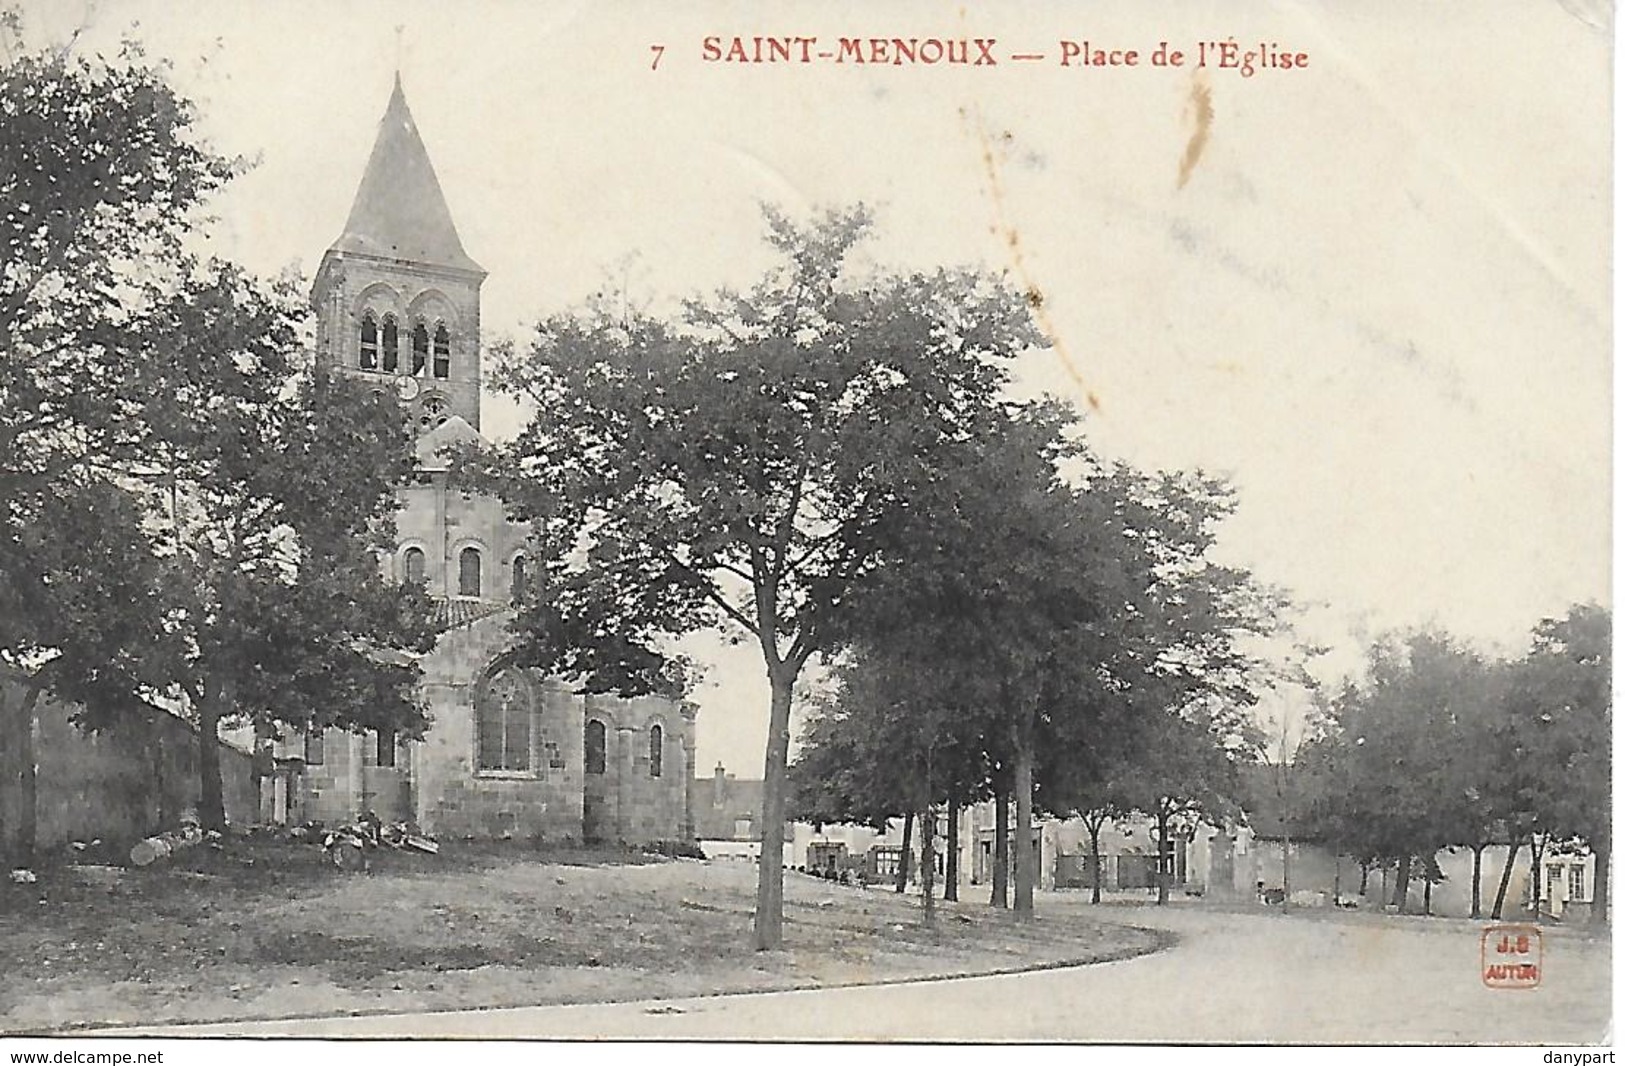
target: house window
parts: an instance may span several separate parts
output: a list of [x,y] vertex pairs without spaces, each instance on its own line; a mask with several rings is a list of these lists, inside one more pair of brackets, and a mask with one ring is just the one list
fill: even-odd
[[376,734],[376,752],[375,765],[384,768],[393,768],[396,764],[396,735],[394,729],[379,729]]
[[412,334],[412,367],[411,372],[414,376],[421,375],[424,371],[428,361],[429,349],[429,334],[426,325],[419,323],[414,328]]
[[360,331],[360,368],[365,369],[376,369],[378,360],[378,327],[373,315],[369,312],[363,318]]
[[1578,863],[1568,867],[1568,897],[1571,901],[1582,902],[1586,899],[1585,891],[1584,866]]
[[467,597],[477,597],[481,595],[480,554],[478,549],[471,546],[463,548],[459,555],[459,595]]
[[425,553],[417,547],[411,547],[406,550],[403,556],[405,581],[412,584],[423,584],[425,577]]
[[449,333],[444,323],[437,325],[433,340],[433,377],[440,379],[445,379],[449,377]]
[[399,361],[399,341],[397,324],[393,316],[386,316],[383,321],[382,340],[382,369],[386,372],[394,372],[398,369]]
[[592,775],[603,775],[606,771],[606,728],[603,722],[598,720],[591,720],[586,724],[584,746],[585,750],[584,763],[585,773]]
[[513,560],[511,577],[510,596],[511,601],[517,603],[523,599],[526,577],[526,558],[522,555],[516,555]]
[[656,724],[651,727],[649,737],[649,775],[653,778],[658,778],[662,776],[663,760],[663,730],[661,725]]
[[325,731],[317,727],[306,731],[305,740],[305,763],[313,766],[325,764]]
[[532,690],[522,674],[509,670],[495,675],[476,696],[477,736],[477,766],[480,771],[524,772],[531,770]]

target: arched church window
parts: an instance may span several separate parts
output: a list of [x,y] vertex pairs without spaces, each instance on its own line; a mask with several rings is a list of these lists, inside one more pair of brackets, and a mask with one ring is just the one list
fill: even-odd
[[415,325],[412,334],[412,367],[411,372],[414,376],[421,375],[424,371],[428,361],[429,349],[429,334],[426,326],[420,322]]
[[510,591],[510,601],[517,603],[523,598],[526,579],[526,558],[521,554],[513,558]]
[[471,546],[463,548],[459,555],[459,595],[476,598],[481,595],[480,553],[477,548]]
[[360,331],[360,368],[365,369],[376,369],[378,361],[378,325],[370,311],[362,319]]
[[386,316],[383,321],[382,334],[382,369],[386,372],[396,372],[399,365],[399,344],[398,329],[395,319],[391,316]]
[[524,772],[532,769],[531,753],[532,743],[533,691],[523,675],[514,670],[504,670],[493,677],[476,693],[477,741],[477,770]]
[[412,584],[422,584],[425,576],[425,555],[423,551],[415,546],[407,549],[403,556],[405,581]]
[[650,727],[649,740],[649,777],[658,778],[662,776],[663,762],[663,729],[661,725],[657,724]]
[[585,728],[584,749],[584,770],[587,775],[603,775],[606,771],[606,728],[603,722],[595,719],[588,721]]
[[440,379],[449,379],[449,352],[450,346],[449,333],[446,326],[442,323],[437,325],[433,340],[433,363],[432,372],[434,377]]

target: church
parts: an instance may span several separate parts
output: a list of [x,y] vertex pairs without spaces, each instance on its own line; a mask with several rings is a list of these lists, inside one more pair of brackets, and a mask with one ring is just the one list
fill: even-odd
[[695,773],[695,709],[686,703],[650,696],[628,699],[578,694],[563,682],[505,664],[513,595],[525,576],[527,529],[509,520],[499,499],[451,489],[442,447],[485,440],[481,435],[480,290],[487,273],[466,252],[397,77],[348,220],[321,263],[310,294],[317,318],[317,364],[367,381],[402,404],[417,432],[418,478],[400,491],[397,546],[382,565],[392,580],[422,582],[437,604],[438,642],[422,661],[424,696],[434,724],[422,742],[334,729],[278,744],[277,770],[261,797],[263,819],[345,821],[371,810],[384,820],[416,821],[426,832],[445,836],[646,843],[694,838],[689,784]]

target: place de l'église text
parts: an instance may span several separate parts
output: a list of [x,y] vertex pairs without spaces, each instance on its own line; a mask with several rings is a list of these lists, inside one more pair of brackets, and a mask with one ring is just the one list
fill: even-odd
[[1239,41],[1234,37],[1199,40],[1178,46],[1164,40],[1151,47],[1125,47],[1119,42],[1102,42],[1086,38],[1054,40],[1026,50],[1012,48],[994,37],[826,37],[797,35],[743,36],[710,35],[701,39],[700,60],[713,64],[830,64],[860,66],[956,66],[984,68],[1024,64],[1049,64],[1075,69],[1176,68],[1228,70],[1247,78],[1266,71],[1306,70],[1310,65],[1310,55],[1275,41]]

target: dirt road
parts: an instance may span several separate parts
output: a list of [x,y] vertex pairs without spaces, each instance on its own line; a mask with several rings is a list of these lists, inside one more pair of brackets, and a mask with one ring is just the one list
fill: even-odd
[[[739,1038],[979,1041],[1044,1041],[1594,1043],[1611,1031],[1609,945],[1562,929],[1548,933],[1542,986],[1533,990],[1491,990],[1481,980],[1479,922],[1358,915],[1317,918],[1213,911],[1190,906],[1107,908],[1116,920],[1171,929],[1183,937],[1178,946],[1155,955],[1075,969],[940,982],[648,1002],[213,1026],[184,1030],[192,1034],[214,1033],[382,1036],[602,1037],[672,1039]],[[1060,897],[1041,901],[1041,907],[1082,905]]]

